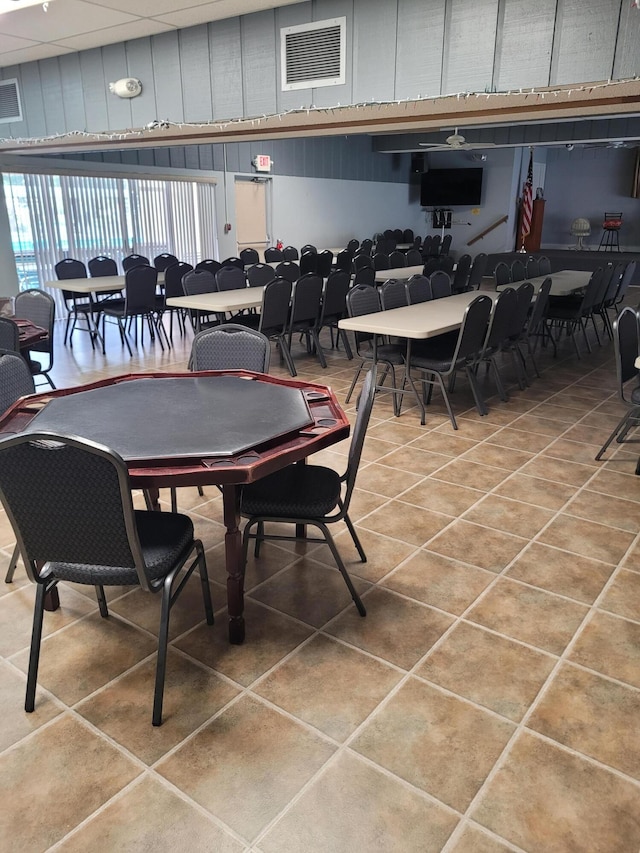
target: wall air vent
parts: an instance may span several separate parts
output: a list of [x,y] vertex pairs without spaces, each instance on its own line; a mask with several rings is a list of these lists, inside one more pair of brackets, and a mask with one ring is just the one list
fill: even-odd
[[22,114],[20,98],[18,87],[18,81],[15,79],[0,80],[0,123],[18,122],[22,121]]
[[281,28],[281,49],[282,91],[306,88],[345,84],[346,18],[342,17],[309,24]]

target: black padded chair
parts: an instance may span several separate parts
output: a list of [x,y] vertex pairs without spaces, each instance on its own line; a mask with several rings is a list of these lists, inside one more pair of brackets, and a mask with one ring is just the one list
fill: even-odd
[[130,356],[133,355],[126,327],[127,321],[132,320],[134,331],[134,340],[137,347],[138,341],[138,325],[136,321],[140,319],[140,340],[144,344],[144,322],[146,321],[151,339],[154,340],[157,335],[161,349],[164,350],[163,335],[169,348],[171,344],[167,335],[158,319],[158,303],[156,295],[157,279],[158,272],[156,267],[147,266],[135,266],[129,269],[125,275],[125,296],[123,304],[113,305],[105,304],[102,310],[104,317],[113,317],[117,321],[122,343],[127,346]]
[[317,253],[317,249],[314,245],[310,244],[305,244],[300,250],[300,255],[301,255],[307,252],[316,253]]
[[371,266],[368,267],[362,267],[355,272],[353,280],[353,286],[364,285],[375,286],[375,278],[376,270]]
[[511,282],[516,283],[522,281],[524,281],[527,276],[526,267],[524,262],[518,259],[517,259],[512,262],[511,267]]
[[494,273],[494,278],[496,287],[503,286],[511,284],[511,269],[505,262],[500,262],[495,266]]
[[[72,337],[75,330],[89,332],[91,340],[92,348],[95,348],[95,341],[99,336],[94,316],[96,312],[96,305],[90,295],[81,294],[70,290],[62,289],[63,299],[67,313],[64,336],[64,344],[73,347]],[[67,258],[58,262],[54,267],[58,280],[67,280],[83,278],[87,278],[87,271],[85,265],[79,260]],[[84,319],[86,327],[78,326],[78,319]]]
[[418,274],[410,277],[406,283],[406,288],[408,304],[411,305],[431,301],[433,297],[429,278],[423,275]]
[[433,235],[426,235],[422,244],[421,250],[423,259],[425,262],[435,255],[437,255],[437,249],[434,248]]
[[417,369],[421,375],[420,380],[423,385],[423,393],[426,385],[429,391],[425,395],[425,404],[430,402],[434,385],[439,384],[453,428],[457,430],[457,424],[450,402],[445,380],[451,380],[457,371],[465,370],[474,398],[477,410],[482,415],[487,414],[487,409],[477,383],[474,367],[482,349],[492,308],[492,299],[486,295],[479,295],[467,306],[458,335],[453,336],[447,334],[425,341],[419,352],[411,353],[409,370]]
[[432,236],[431,250],[431,254],[437,256],[441,254],[440,250],[441,244],[441,234],[436,234]]
[[453,293],[460,293],[466,291],[470,273],[472,260],[470,254],[464,254],[458,259],[452,282],[452,289]]
[[357,253],[359,248],[360,244],[358,240],[353,238],[348,241],[346,248],[346,251],[348,251],[352,257]]
[[63,581],[95,586],[101,617],[109,616],[104,586],[137,586],[151,593],[162,592],[152,724],[161,726],[170,611],[192,572],[198,567],[202,586],[205,618],[208,624],[213,624],[213,613],[203,544],[194,537],[193,523],[187,516],[171,513],[134,511],[127,467],[122,458],[107,447],[74,437],[51,433],[35,433],[13,436],[0,442],[0,491],[2,502],[13,527],[29,579],[37,585],[25,703],[26,712],[34,711],[45,601],[45,596]]
[[[394,228],[396,229],[392,229],[392,235],[391,235],[396,242],[396,243],[403,242],[403,230],[399,228]],[[385,235],[386,237],[386,233],[385,231]]]
[[437,270],[429,276],[433,300],[447,297],[452,295],[452,284],[450,274],[443,270]]
[[625,270],[626,264],[621,262],[614,265],[608,288],[603,301],[600,312],[604,328],[611,340],[613,340],[613,329],[609,312],[615,309],[615,304]]
[[[179,262],[166,268],[164,278],[164,287],[165,301],[170,298],[180,297],[185,295],[182,280],[185,275],[193,270],[193,266],[185,262]],[[185,309],[171,307],[165,304],[165,311],[169,311],[169,338],[173,343],[173,319],[175,313],[177,315],[179,326],[183,335],[185,331]]]
[[236,319],[239,324],[252,328],[256,328],[270,340],[275,340],[279,346],[280,360],[285,362],[292,377],[297,375],[287,340],[292,289],[292,283],[286,279],[277,276],[265,286],[263,294],[260,313],[253,315],[244,315]]
[[333,266],[333,252],[327,249],[317,254],[316,268],[315,273],[325,279],[331,274]]
[[5,353],[12,353],[20,356],[19,328],[16,322],[9,317],[0,316],[0,352]]
[[336,271],[329,276],[325,284],[322,300],[321,311],[317,327],[318,334],[327,326],[330,330],[332,347],[334,338],[333,334],[335,329],[337,342],[342,340],[348,360],[352,360],[353,356],[346,331],[338,327],[338,323],[346,314],[346,296],[350,287],[350,277],[348,273],[343,271]]
[[616,310],[621,305],[635,272],[636,266],[636,261],[630,261],[626,266],[621,279],[619,288],[616,294],[615,301]]
[[[361,361],[356,370],[344,402],[349,403],[358,379],[367,364],[380,364],[385,367],[378,388],[382,390],[392,390],[394,413],[398,417],[400,413],[402,390],[397,386],[395,367],[404,365],[404,346],[397,344],[389,344],[378,341],[377,337],[370,333],[364,332],[354,332],[356,352]],[[376,288],[366,285],[356,285],[349,290],[346,297],[347,312],[349,317],[355,317],[378,312],[382,310],[379,293]],[[392,380],[392,389],[383,388],[384,381],[390,372]]]
[[326,369],[327,365],[320,342],[318,332],[318,324],[320,316],[323,285],[322,277],[314,273],[310,273],[299,278],[293,291],[293,295],[288,326],[287,339],[288,346],[290,352],[293,333],[299,333],[305,338],[307,346],[307,352],[315,352],[322,367]]
[[301,269],[299,265],[292,261],[284,261],[277,265],[275,272],[275,276],[285,279],[292,283],[298,280],[301,273]]
[[221,268],[215,273],[215,277],[217,288],[219,292],[241,289],[247,287],[247,280],[243,269],[235,265],[230,265],[225,262]]
[[[242,492],[241,513],[248,518],[243,535],[243,552],[245,565],[250,540],[255,540],[255,556],[259,557],[260,543],[265,540],[291,541],[303,539],[310,542],[326,542],[360,615],[365,616],[366,610],[351,580],[328,526],[339,521],[344,521],[362,562],[366,562],[366,555],[348,514],[376,389],[376,371],[374,366],[368,372],[363,384],[345,472],[342,476],[330,468],[314,465],[291,465],[244,487]],[[296,525],[296,535],[290,536],[267,532],[264,526],[271,523]],[[306,537],[305,525],[316,527],[322,534],[322,539]]]
[[485,273],[488,260],[488,257],[486,253],[479,253],[474,259],[470,272],[466,288],[469,291],[474,290],[478,290],[479,288]]
[[269,263],[280,262],[286,259],[284,257],[283,251],[275,247],[268,247],[264,252],[265,263]]
[[247,247],[240,251],[239,256],[243,263],[245,268],[252,265],[260,262],[259,252],[253,248]]
[[214,259],[204,259],[197,263],[195,267],[196,270],[204,270],[211,273],[213,275],[221,268],[222,264],[218,261]]
[[422,255],[420,250],[416,248],[412,248],[407,251],[406,256],[406,266],[419,266],[423,264]]
[[[33,377],[42,376],[52,389],[56,387],[50,375],[54,362],[54,336],[55,314],[55,301],[49,293],[39,289],[31,289],[19,293],[15,298],[14,308],[16,317],[30,321],[35,325],[47,330],[48,334],[46,338],[30,345],[26,360]],[[42,362],[39,358],[33,358],[32,354],[41,354],[45,357]]]
[[268,373],[270,360],[270,344],[268,338],[259,331],[237,324],[222,324],[210,329],[205,329],[196,334],[192,343],[189,365],[191,371],[212,370],[245,370],[262,373]]
[[234,266],[238,268],[243,271],[244,269],[244,264],[243,260],[239,257],[235,256],[231,256],[221,261],[221,267],[230,266]]
[[635,366],[635,362],[640,354],[640,340],[639,321],[637,311],[628,306],[622,310],[613,323],[613,334],[615,350],[619,398],[628,410],[620,420],[595,457],[596,461],[600,460],[614,439],[619,443],[623,442],[630,429],[640,425],[640,385],[638,381],[640,375],[638,370]]
[[389,255],[381,252],[376,252],[373,256],[373,266],[376,271],[382,271],[386,270],[390,268]]
[[487,366],[487,371],[491,370],[500,399],[505,402],[509,399],[502,380],[497,360],[497,356],[508,347],[508,340],[513,331],[513,317],[517,315],[518,307],[518,299],[516,291],[513,287],[507,287],[498,294],[494,303],[481,354],[476,365],[476,371],[480,362],[484,362]]
[[[182,277],[182,285],[185,296],[194,296],[209,293],[217,292],[217,286],[215,274],[204,268],[197,267],[193,270],[188,272]],[[198,331],[210,325],[224,322],[224,314],[212,314],[208,312],[195,309],[190,309],[190,318],[194,331]]]
[[[526,374],[526,358],[529,357],[537,377],[540,377],[534,354],[539,339],[545,337],[545,318],[549,300],[549,294],[553,279],[549,277],[541,284],[535,299],[523,333],[518,343],[518,348],[522,358],[523,365]],[[521,344],[527,345],[527,354],[522,353]]]
[[406,267],[407,265],[407,258],[405,253],[397,250],[394,250],[389,256],[389,268],[392,269]]
[[517,298],[516,309],[512,314],[509,332],[501,351],[511,353],[517,380],[522,391],[529,383],[525,359],[520,348],[520,342],[526,338],[527,332],[527,326],[534,290],[533,283],[524,281],[515,290]]
[[174,255],[166,252],[160,254],[153,259],[153,266],[160,272],[164,272],[168,267],[178,263],[178,258]]
[[287,246],[282,250],[283,260],[288,261],[299,261],[299,253],[297,249],[293,246]]
[[[565,330],[573,342],[577,357],[582,358],[576,335],[577,329],[581,329],[587,352],[592,352],[587,333],[587,321],[591,316],[594,305],[600,291],[603,269],[599,266],[592,274],[588,283],[582,295],[574,295],[563,297],[550,297],[546,318],[546,325],[552,337],[554,326],[560,331]],[[557,346],[557,339],[554,343],[554,352]]]
[[353,255],[348,249],[344,249],[336,255],[335,270],[341,271],[349,273],[351,270]]
[[540,274],[539,264],[539,260],[534,257],[530,257],[526,263],[526,278],[529,279],[538,277]]
[[441,241],[439,248],[439,256],[448,256],[452,240],[452,235],[448,232]]
[[374,267],[373,260],[370,255],[361,253],[359,253],[354,256],[353,261],[353,269],[356,274],[360,269],[367,268],[375,269]]
[[[0,414],[4,414],[9,407],[21,397],[30,395],[35,392],[33,376],[25,360],[16,352],[1,352],[2,348],[0,345]],[[12,554],[5,578],[5,583],[12,583],[20,553],[17,543]]]
[[371,256],[373,246],[373,242],[370,238],[366,238],[361,241],[357,254],[359,253],[365,255]]
[[409,304],[407,298],[406,283],[402,280],[390,279],[385,281],[380,289],[380,295],[381,305],[383,310],[388,310],[400,307],[405,307]]
[[538,267],[540,276],[544,275],[547,276],[551,274],[551,264],[549,259],[545,256],[540,256],[538,259]]
[[[117,264],[115,260],[106,256],[101,255],[93,258],[88,261],[88,267],[89,275],[93,278],[118,276],[118,271]],[[122,298],[122,289],[112,290],[96,291],[93,295],[96,301],[100,302],[106,299],[117,299]]]
[[130,269],[136,266],[149,265],[149,259],[145,256],[136,253],[132,253],[122,259],[122,268],[125,273]]
[[414,233],[412,229],[405,229],[402,235],[402,240],[399,242],[414,244]]
[[305,275],[311,273],[315,273],[317,269],[317,261],[318,255],[314,252],[303,252],[300,258],[299,265],[300,275]]
[[273,280],[276,276],[274,269],[269,264],[262,264],[258,263],[248,268],[246,273],[248,285],[251,287],[257,287],[266,285],[269,281]]

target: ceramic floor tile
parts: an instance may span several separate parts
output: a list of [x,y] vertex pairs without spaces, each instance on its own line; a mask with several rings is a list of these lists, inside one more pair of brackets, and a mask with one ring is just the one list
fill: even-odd
[[495,433],[487,439],[487,444],[531,452],[538,452],[547,446],[552,441],[551,437],[546,436],[510,427],[505,427]]
[[599,612],[594,615],[577,640],[570,654],[570,658],[578,663],[621,681],[640,687],[640,624],[615,616]]
[[371,720],[351,744],[355,750],[455,809],[465,810],[475,795],[515,729],[511,723],[503,721],[414,679],[410,679]]
[[411,446],[420,449],[456,457],[475,446],[475,440],[457,435],[453,435],[449,432],[443,432],[438,428],[427,433],[411,442]]
[[492,494],[487,496],[464,514],[465,520],[494,529],[514,534],[527,539],[532,538],[553,518],[554,512],[518,501]]
[[561,460],[550,456],[540,455],[524,466],[519,473],[574,486],[583,486],[595,473],[594,468],[578,463]]
[[360,617],[355,609],[346,611],[326,628],[328,633],[405,669],[410,669],[442,635],[453,622],[452,618],[435,610],[381,589],[374,589],[363,599],[368,612],[365,618]]
[[372,463],[359,470],[357,477],[357,484],[359,488],[376,493],[389,498],[395,497],[421,480],[421,475],[395,469],[383,464]]
[[498,572],[505,568],[526,544],[528,540],[499,531],[487,529],[479,525],[462,520],[456,522],[429,543],[429,550],[457,559],[494,572]]
[[[339,742],[347,738],[396,684],[401,678],[400,672],[368,656],[324,636],[318,636],[299,650],[254,687],[255,692],[302,720],[314,726]],[[322,702],[318,702],[319,695],[323,697]]]
[[559,510],[575,494],[575,489],[571,486],[519,473],[516,473],[502,483],[495,489],[494,493],[503,497],[511,498],[551,510]]
[[614,570],[613,565],[578,556],[538,543],[534,543],[521,554],[507,572],[508,576],[526,583],[588,604],[593,603]]
[[246,848],[190,804],[153,778],[145,777],[122,796],[116,799],[77,832],[61,843],[58,849],[67,853],[86,853],[89,849],[95,853],[110,853],[115,850],[125,850],[129,853],[141,853],[152,850],[187,850],[191,853],[240,853]]
[[623,473],[613,471],[603,468],[593,477],[589,484],[589,489],[596,492],[613,496],[624,496],[626,499],[640,502],[640,477]]
[[620,561],[635,538],[634,534],[617,529],[614,536],[608,526],[594,522],[580,519],[563,513],[556,517],[544,531],[539,535],[539,541],[580,555],[616,565]]
[[24,706],[26,686],[26,677],[4,662],[0,660],[0,716],[3,720],[0,730],[0,752],[60,714],[65,709],[39,687],[36,692],[35,710],[30,713],[24,712]]
[[334,752],[334,747],[281,714],[250,697],[244,697],[235,703],[168,758],[157,765],[158,772],[247,840],[251,840],[270,822]]
[[456,627],[416,670],[415,674],[494,711],[516,722],[521,719],[556,663],[554,658],[487,631],[462,623]]
[[258,846],[265,853],[328,853],[346,853],[357,849],[373,853],[439,853],[457,822],[457,817],[404,785],[366,764],[350,753],[345,753],[329,766],[294,805],[268,832]]
[[599,444],[586,444],[575,441],[569,441],[563,437],[558,439],[548,446],[542,453],[542,455],[554,458],[581,464],[597,466],[595,458],[600,446]]
[[638,502],[608,495],[604,495],[586,488],[571,501],[564,509],[567,514],[576,516],[615,528],[619,528],[635,534],[638,529]]
[[614,774],[562,749],[524,732],[516,742],[497,774],[483,793],[472,814],[475,820],[527,851],[538,853],[582,853],[588,850],[615,851],[619,853],[636,853],[640,844],[640,788]]
[[[345,530],[335,537],[335,541],[349,573],[371,582],[376,582],[416,551],[415,546],[391,538],[392,532],[387,536],[358,527],[357,534],[368,560],[362,563],[353,543],[349,532]],[[322,546],[319,550],[313,554],[314,558],[331,566],[335,565],[334,561],[328,546]]]
[[438,470],[434,475],[436,479],[487,492],[491,490],[508,476],[508,471],[504,469],[491,467],[462,459],[456,459]]
[[484,492],[429,477],[404,493],[402,497],[402,501],[451,516],[458,516],[484,496]]
[[636,572],[621,570],[616,577],[599,604],[600,608],[636,621],[640,620],[640,575]]
[[473,825],[467,825],[450,849],[451,853],[509,853],[514,849],[509,845],[503,843],[492,836]]
[[440,468],[451,461],[451,456],[439,453],[435,453],[419,449],[409,446],[394,450],[385,457],[382,464],[415,474],[425,476]]
[[469,620],[554,654],[561,654],[588,612],[587,607],[507,579],[500,579],[470,611],[467,616]]
[[511,427],[515,429],[538,435],[546,436],[555,438],[563,433],[567,430],[569,425],[565,422],[541,416],[535,409],[532,413],[528,413],[523,415],[512,422]]
[[502,447],[489,443],[489,441],[469,451],[465,454],[464,459],[501,469],[505,469],[509,471],[515,471],[530,461],[533,457],[534,453],[507,447]]
[[46,850],[131,782],[141,771],[136,764],[76,719],[66,714],[0,756],[0,789],[3,795],[0,799],[0,818],[5,848],[26,851]]
[[464,611],[475,599],[495,578],[493,574],[456,561],[427,550],[419,550],[401,567],[382,582],[382,586],[422,602],[458,615]]
[[435,512],[400,501],[396,500],[373,512],[366,518],[360,521],[359,526],[372,531],[385,534],[408,544],[418,547],[424,544],[449,524],[454,518],[439,512]]
[[640,780],[640,731],[636,723],[640,713],[640,691],[608,681],[597,675],[567,664],[563,666],[555,676],[551,685],[527,722],[527,726],[557,741],[635,778]]

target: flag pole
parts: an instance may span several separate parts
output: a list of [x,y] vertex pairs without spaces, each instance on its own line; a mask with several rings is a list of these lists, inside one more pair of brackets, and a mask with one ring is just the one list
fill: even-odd
[[518,252],[526,253],[525,240],[530,233],[533,208],[533,147],[529,146],[530,155],[527,176],[523,189],[521,208],[521,218],[520,216],[521,230],[520,236],[521,246]]

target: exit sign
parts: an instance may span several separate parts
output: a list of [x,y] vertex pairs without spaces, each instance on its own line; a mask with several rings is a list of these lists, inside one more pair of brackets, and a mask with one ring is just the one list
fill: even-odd
[[257,154],[253,160],[253,164],[256,170],[260,172],[270,172],[272,163],[270,155],[265,155]]

